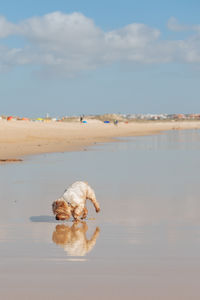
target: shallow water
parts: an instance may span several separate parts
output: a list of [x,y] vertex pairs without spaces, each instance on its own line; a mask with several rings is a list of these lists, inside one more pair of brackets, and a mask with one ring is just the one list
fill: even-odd
[[[116,143],[97,145],[82,152],[52,154],[29,157],[22,163],[1,165],[0,199],[1,203],[0,218],[0,299],[57,299],[58,297],[92,299],[171,299],[199,299],[200,253],[200,186],[199,182],[200,158],[200,130],[191,131],[175,131],[155,136],[128,138]],[[65,188],[75,180],[87,180],[94,189],[101,207],[101,213],[97,215],[89,202],[89,215],[86,224],[80,224],[76,227],[72,222],[58,222],[52,217],[51,206],[52,201],[62,194]]]

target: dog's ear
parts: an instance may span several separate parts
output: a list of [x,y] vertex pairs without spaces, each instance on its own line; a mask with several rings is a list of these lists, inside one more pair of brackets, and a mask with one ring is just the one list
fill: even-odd
[[71,214],[71,209],[68,205],[67,202],[66,202],[62,200],[55,200],[52,205],[52,209],[55,216],[56,214],[56,219],[59,220],[68,220],[70,218]]
[[67,209],[68,207],[68,205],[65,201],[61,200],[56,200],[52,203],[52,207],[53,211],[54,211],[59,208]]
[[52,204],[52,210],[54,214],[56,214],[56,210],[58,205],[57,204],[58,201],[54,201]]

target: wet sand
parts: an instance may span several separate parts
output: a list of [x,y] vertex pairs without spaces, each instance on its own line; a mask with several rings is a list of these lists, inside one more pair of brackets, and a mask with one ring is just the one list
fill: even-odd
[[98,143],[111,141],[113,138],[125,136],[138,136],[156,134],[162,131],[177,129],[189,129],[200,128],[200,121],[164,122],[155,121],[143,122],[119,123],[117,126],[113,124],[105,124],[96,120],[88,120],[88,124],[83,124],[75,122],[64,123],[60,122],[49,122],[47,123],[41,122],[13,121],[9,121],[0,120],[0,160],[11,159],[18,159],[26,155],[38,154],[45,153],[83,150],[88,146]]
[[[1,203],[0,220],[0,299],[48,299],[52,300],[60,298],[81,299],[97,299],[178,300],[199,299],[200,253],[200,204],[199,200],[200,130],[172,131],[159,135],[128,138],[123,138],[123,142],[95,145],[84,151],[46,154],[35,156],[30,156],[22,163],[1,165],[0,198]],[[52,217],[51,204],[54,199],[61,195],[67,186],[77,179],[87,180],[95,190],[102,211],[98,216],[88,202],[89,214],[86,223],[74,226],[71,220],[67,222],[58,222]]]

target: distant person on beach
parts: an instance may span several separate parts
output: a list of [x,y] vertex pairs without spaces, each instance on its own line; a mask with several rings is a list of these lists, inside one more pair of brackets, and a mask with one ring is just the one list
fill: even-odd
[[80,118],[80,122],[82,123],[83,119],[82,115]]

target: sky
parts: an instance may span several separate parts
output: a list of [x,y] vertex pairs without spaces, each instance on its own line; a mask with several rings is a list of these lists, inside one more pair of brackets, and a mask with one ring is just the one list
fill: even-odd
[[99,1],[91,0],[17,0],[0,1],[0,114],[32,117],[49,115],[55,117],[85,114],[124,113],[200,113],[200,19],[199,15],[200,7],[200,0],[137,0],[103,0]]

